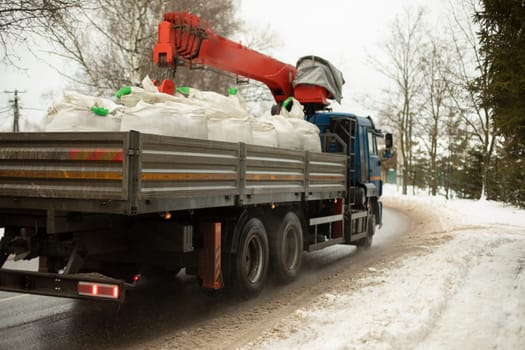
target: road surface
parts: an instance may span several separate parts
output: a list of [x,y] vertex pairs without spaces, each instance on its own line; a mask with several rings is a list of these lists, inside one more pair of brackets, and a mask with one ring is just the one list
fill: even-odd
[[[305,305],[335,283],[364,273],[378,264],[388,263],[417,247],[417,240],[409,239],[415,228],[426,224],[427,220],[420,215],[416,220],[411,213],[384,208],[384,227],[376,233],[373,247],[368,251],[359,251],[349,246],[336,246],[305,255],[302,274],[298,280],[286,286],[277,286],[271,280],[260,296],[252,300],[242,301],[227,295],[205,296],[192,278],[181,274],[169,282],[165,280],[152,281],[129,293],[127,302],[120,306],[111,304],[0,292],[0,349],[164,349],[235,348],[245,344],[285,316]],[[36,262],[29,262],[24,268],[36,269]]]

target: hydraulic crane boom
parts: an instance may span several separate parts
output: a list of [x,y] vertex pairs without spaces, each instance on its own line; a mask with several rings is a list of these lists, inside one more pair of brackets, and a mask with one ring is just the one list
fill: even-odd
[[312,109],[322,109],[328,105],[327,98],[332,98],[329,92],[323,87],[317,85],[303,84],[294,87],[297,71],[296,67],[250,49],[242,45],[215,34],[212,29],[197,16],[182,12],[172,12],[164,14],[164,20],[159,24],[158,41],[154,47],[154,61],[160,66],[165,66],[174,68],[181,62],[191,67],[204,65],[227,71],[265,83],[271,91],[277,103],[281,103],[288,97],[293,96],[307,107],[316,106]]

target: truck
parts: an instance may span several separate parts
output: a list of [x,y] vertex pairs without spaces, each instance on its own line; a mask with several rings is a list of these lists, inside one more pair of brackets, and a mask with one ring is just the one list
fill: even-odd
[[[0,290],[5,291],[122,303],[144,271],[165,271],[173,275],[183,268],[188,275],[195,275],[203,290],[213,291],[225,288],[245,297],[255,296],[261,291],[270,274],[284,284],[298,277],[304,254],[338,244],[354,245],[365,249],[370,247],[377,226],[382,225],[381,182],[378,140],[383,135],[370,118],[327,110],[328,99],[341,98],[331,84],[300,82],[301,69],[281,62],[217,35],[199,17],[186,13],[167,13],[159,26],[158,41],[154,49],[154,59],[158,65],[172,70],[183,63],[190,66],[208,65],[264,82],[274,95],[277,111],[292,95],[304,106],[305,118],[320,128],[322,152],[285,149],[234,142],[224,142],[150,134],[133,131],[0,133],[0,226],[5,230],[0,242]],[[342,80],[328,63],[314,55],[299,61],[310,67],[319,65],[329,80]],[[6,259],[24,260],[38,258],[38,272],[4,267]],[[158,90],[173,93],[174,84],[164,80]],[[386,146],[391,148],[391,134],[386,134]]]

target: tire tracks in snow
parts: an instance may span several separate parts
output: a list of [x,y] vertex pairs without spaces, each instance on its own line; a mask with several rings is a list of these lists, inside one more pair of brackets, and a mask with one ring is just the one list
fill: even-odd
[[[474,332],[484,323],[477,320],[476,306],[484,300],[475,300],[478,295],[490,296],[493,290],[487,291],[486,278],[499,279],[498,271],[515,274],[525,250],[525,237],[517,235],[480,233],[475,231],[465,231],[446,244],[436,248],[430,253],[420,252],[399,262],[399,266],[379,270],[375,275],[369,274],[356,281],[361,287],[349,293],[343,283],[319,297],[305,307],[279,322],[275,327],[250,343],[248,348],[286,349],[291,347],[320,348],[326,347],[371,349],[382,348],[404,349],[413,348],[429,337],[431,342],[424,343],[419,349],[434,348],[465,348],[469,349],[488,348],[482,344],[491,344],[487,339],[467,333],[453,333],[469,323],[454,315],[458,312],[473,319],[467,331]],[[525,329],[523,324],[525,309],[521,294],[525,288],[523,281],[523,273],[518,273],[515,279],[507,278],[502,286],[509,290],[510,303],[516,303],[521,312],[514,312],[508,309],[498,315],[502,319],[496,324],[487,321],[482,332],[490,336],[495,332],[501,333],[494,342],[495,348],[522,348],[525,339],[522,335]],[[503,296],[496,305],[485,309],[486,320],[502,306]],[[492,266],[491,257],[510,260],[508,264]],[[513,246],[518,253],[511,257],[503,253],[508,246]],[[468,299],[474,299],[470,309],[462,310],[462,306]],[[487,276],[475,276],[491,268],[497,271]],[[319,323],[324,324],[321,328],[314,326]],[[338,323],[344,323],[344,327],[338,327]],[[345,316],[352,315],[355,319]]]
[[[352,293],[363,287],[361,280],[372,273],[368,269],[392,268],[399,263],[399,258],[428,251],[428,248],[442,243],[452,238],[450,234],[443,231],[439,218],[432,210],[412,206],[408,201],[408,205],[396,205],[393,209],[410,216],[411,226],[407,232],[379,246],[373,246],[370,251],[352,251],[349,246],[340,249],[348,249],[341,256],[318,269],[313,268],[301,275],[297,282],[284,286],[268,286],[258,298],[231,305],[205,319],[179,329],[175,329],[162,337],[162,340],[148,344],[148,349],[204,349],[212,347],[216,349],[229,349],[241,347],[268,331],[278,331],[279,323],[297,310],[308,306],[317,298],[324,295],[327,291],[342,288],[347,293]],[[145,348],[143,343],[139,348]]]

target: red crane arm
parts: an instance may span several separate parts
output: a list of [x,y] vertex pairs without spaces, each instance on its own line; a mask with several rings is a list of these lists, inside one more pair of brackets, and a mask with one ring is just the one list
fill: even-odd
[[284,63],[215,34],[207,24],[203,25],[199,17],[191,14],[179,12],[164,13],[164,20],[159,24],[158,41],[154,47],[154,62],[162,66],[175,67],[179,58],[190,66],[205,65],[247,77],[265,83],[271,91],[276,101],[280,103],[290,96],[294,96],[293,82],[296,75],[296,68],[291,65]]
[[[199,17],[185,12],[172,12],[164,14],[164,20],[159,24],[158,41],[154,47],[154,61],[160,66],[165,66],[175,68],[180,60],[191,67],[206,65],[250,78],[265,83],[271,91],[277,103],[280,104],[289,97],[293,96],[303,104],[306,113],[311,113],[326,108],[329,104],[327,99],[335,97],[323,86],[306,83],[294,84],[297,73],[297,68],[215,34],[206,21],[204,24]],[[174,88],[173,82],[164,80],[160,88],[172,93]]]

